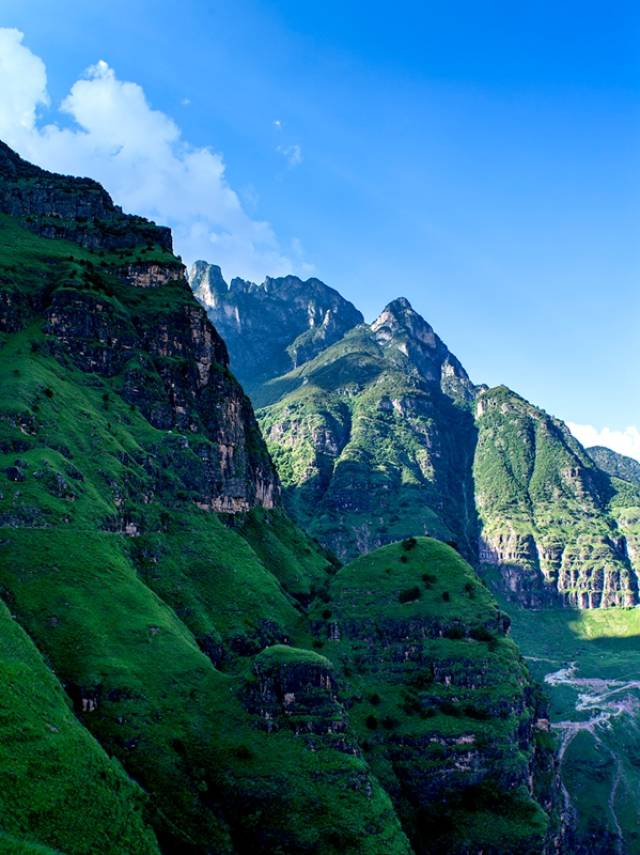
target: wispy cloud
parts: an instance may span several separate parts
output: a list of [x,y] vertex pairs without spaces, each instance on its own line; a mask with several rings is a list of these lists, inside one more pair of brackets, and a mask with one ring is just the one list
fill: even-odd
[[[126,210],[144,215],[172,227],[177,250],[188,263],[200,257],[220,264],[227,274],[260,281],[265,273],[278,276],[300,267],[300,260],[285,253],[270,223],[250,217],[236,190],[227,181],[223,156],[209,148],[192,147],[171,117],[151,107],[140,84],[120,80],[108,63],[101,59],[74,83],[59,108],[60,118],[45,125],[39,114],[49,103],[45,63],[24,45],[21,31],[0,27],[0,137],[27,159],[55,171],[97,178]],[[297,162],[301,155],[293,150],[288,156]]]
[[300,145],[296,144],[290,145],[281,145],[277,146],[277,151],[283,155],[287,161],[288,167],[294,167],[300,165],[303,160],[302,151]]
[[635,426],[630,426],[622,430],[616,430],[606,427],[599,429],[592,425],[567,422],[568,427],[574,436],[586,447],[601,445],[640,461],[640,430]]

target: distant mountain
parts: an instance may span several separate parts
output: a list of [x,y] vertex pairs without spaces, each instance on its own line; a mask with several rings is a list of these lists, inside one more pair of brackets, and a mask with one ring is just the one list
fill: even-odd
[[327,346],[340,339],[349,329],[363,322],[362,314],[336,291],[315,278],[304,281],[294,276],[267,279],[259,285],[235,277],[228,286],[218,266],[198,260],[191,268],[189,276],[194,294],[206,309],[210,319],[224,339],[229,350],[235,374],[249,393],[255,391],[261,383],[288,371],[311,358]]
[[621,495],[610,477],[593,464],[593,460],[560,420],[554,419],[507,388],[501,387],[480,392],[476,402],[478,437],[474,468],[477,509],[481,520],[480,561],[497,567],[504,585],[513,597],[526,606],[563,604],[583,608],[636,605],[638,601],[638,557],[635,530],[623,517],[622,510],[626,504],[640,508],[640,492]]
[[640,462],[630,457],[621,454],[603,446],[594,446],[587,448],[588,454],[598,466],[598,467],[612,476],[629,482],[640,487]]

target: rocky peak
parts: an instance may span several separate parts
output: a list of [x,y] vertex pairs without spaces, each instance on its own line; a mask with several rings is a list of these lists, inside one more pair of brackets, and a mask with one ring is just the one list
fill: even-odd
[[439,341],[432,328],[419,314],[414,311],[409,301],[405,297],[400,297],[389,303],[371,325],[371,329],[380,343],[385,344],[400,337],[412,339],[431,349],[435,349]]
[[189,279],[194,295],[203,306],[208,309],[216,306],[228,291],[229,287],[223,277],[221,269],[218,265],[210,264],[202,260],[198,260],[192,266],[189,272]]
[[377,342],[383,347],[398,352],[406,357],[411,366],[419,372],[426,381],[439,383],[445,392],[456,399],[469,400],[473,397],[474,388],[466,372],[460,363],[436,334],[431,326],[413,308],[407,298],[401,296],[388,304],[370,326]]

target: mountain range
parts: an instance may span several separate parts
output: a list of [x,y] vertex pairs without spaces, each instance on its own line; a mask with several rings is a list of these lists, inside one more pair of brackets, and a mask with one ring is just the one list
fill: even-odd
[[[391,302],[370,325],[350,305],[317,280],[266,280],[262,285],[234,282],[227,287],[219,269],[198,261],[190,273],[192,286],[215,326],[224,330],[233,370],[250,392],[265,439],[282,481],[286,505],[296,521],[344,560],[415,533],[426,534],[454,545],[472,564],[484,570],[512,600],[529,607],[561,605],[583,608],[636,605],[638,600],[640,493],[636,466],[611,452],[585,450],[562,423],[507,388],[476,385],[427,322],[402,297]],[[258,354],[248,344],[259,318],[267,318],[266,303],[277,316],[278,340],[271,339],[271,351]],[[314,341],[304,362],[296,341]],[[331,335],[325,335],[326,317],[331,317]],[[215,279],[215,293],[202,284]]]

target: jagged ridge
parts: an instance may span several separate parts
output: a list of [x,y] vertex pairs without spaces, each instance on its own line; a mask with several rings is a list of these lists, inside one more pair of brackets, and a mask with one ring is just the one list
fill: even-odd
[[197,260],[190,272],[190,282],[195,295],[206,308],[210,319],[224,338],[230,351],[235,373],[250,394],[262,383],[285,372],[311,358],[326,346],[338,340],[352,327],[364,321],[362,315],[336,291],[315,278],[304,281],[295,276],[276,278],[267,277],[260,285],[235,277],[228,286],[218,266]]

